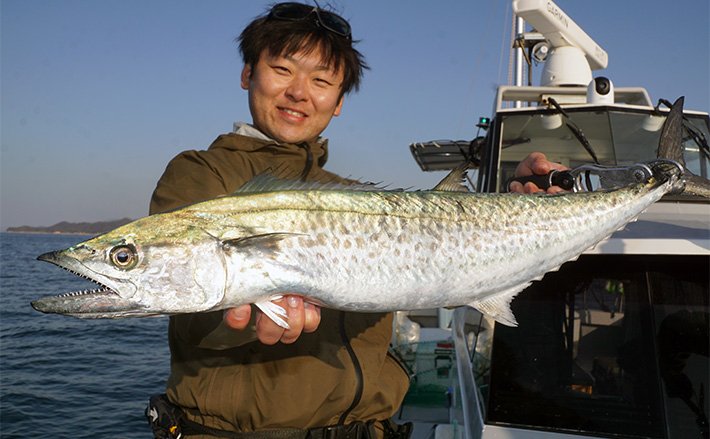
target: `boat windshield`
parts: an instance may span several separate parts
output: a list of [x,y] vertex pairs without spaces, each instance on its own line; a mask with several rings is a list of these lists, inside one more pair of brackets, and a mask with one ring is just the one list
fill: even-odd
[[[501,184],[514,176],[515,168],[520,161],[532,152],[543,152],[549,160],[561,163],[571,168],[584,164],[593,163],[593,159],[579,140],[580,135],[586,138],[602,165],[623,166],[655,159],[661,131],[665,117],[653,114],[652,110],[602,107],[592,108],[565,109],[570,118],[552,110],[499,112],[498,122],[500,126],[500,145],[493,145],[500,150],[497,180],[500,191]],[[684,131],[684,158],[688,169],[695,174],[707,178],[710,171],[710,163],[701,148],[702,141],[710,138],[707,114],[687,115],[687,122]],[[568,125],[579,127],[576,135]]]

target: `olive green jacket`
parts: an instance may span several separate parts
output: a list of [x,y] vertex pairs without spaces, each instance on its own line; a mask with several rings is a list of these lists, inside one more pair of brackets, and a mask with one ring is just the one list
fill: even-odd
[[[210,427],[230,431],[319,427],[356,421],[383,420],[392,416],[399,407],[409,385],[408,375],[388,351],[392,328],[392,314],[352,313],[323,309],[321,323],[314,333],[302,334],[294,344],[263,345],[257,340],[253,325],[243,331],[236,331],[224,326],[221,312],[174,316],[170,318],[169,337],[171,352],[171,373],[167,383],[167,393],[170,400],[184,409],[190,419]],[[150,211],[155,213],[233,192],[254,176],[267,169],[289,169],[308,178],[323,175],[322,167],[327,158],[327,142],[297,145],[276,143],[247,125],[241,128],[247,135],[233,133],[219,136],[207,151],[185,151],[169,163],[153,194]],[[339,179],[333,174],[326,173],[330,179]]]

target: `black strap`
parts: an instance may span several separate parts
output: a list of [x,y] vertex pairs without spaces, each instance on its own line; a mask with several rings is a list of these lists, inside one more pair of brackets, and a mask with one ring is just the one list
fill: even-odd
[[413,430],[413,423],[409,422],[402,424],[398,424],[391,419],[386,419],[388,420],[381,421],[384,431],[383,439],[408,439],[411,437]]
[[250,432],[231,432],[209,427],[184,418],[182,425],[182,430],[185,436],[198,435],[207,435],[221,438],[236,439],[307,439],[308,430],[290,429],[268,430],[262,430]]
[[196,423],[187,419],[183,419],[181,432],[186,436],[202,434],[221,438],[238,439],[376,439],[376,434],[374,428],[374,421],[366,423],[362,422],[357,422],[346,425],[338,425],[308,429],[304,430],[298,429],[261,430],[249,432],[230,432],[209,427]]
[[[295,429],[262,430],[250,432],[231,432],[209,427],[187,419],[183,410],[170,402],[165,394],[151,396],[145,415],[153,430],[155,439],[181,439],[194,435],[207,435],[220,438],[237,439],[376,439],[375,420],[364,422],[356,422],[346,425],[341,424],[304,430]],[[412,431],[412,423],[400,425],[389,419],[384,421],[380,421],[383,427],[384,439],[409,439]]]

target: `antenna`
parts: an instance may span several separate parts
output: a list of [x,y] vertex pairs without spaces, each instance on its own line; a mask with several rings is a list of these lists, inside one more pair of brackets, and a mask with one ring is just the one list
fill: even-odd
[[546,39],[550,46],[542,72],[540,81],[542,86],[588,86],[592,79],[591,70],[602,70],[608,65],[608,54],[598,45],[570,18],[551,0],[513,0],[513,7],[514,13],[521,17]]

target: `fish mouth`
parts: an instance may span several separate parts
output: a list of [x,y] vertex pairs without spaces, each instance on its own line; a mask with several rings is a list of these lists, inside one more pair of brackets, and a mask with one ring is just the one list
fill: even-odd
[[67,293],[56,296],[38,299],[29,303],[35,310],[45,313],[67,315],[82,318],[115,318],[137,316],[148,316],[153,314],[146,311],[144,307],[131,300],[124,298],[113,288],[107,284],[112,283],[121,283],[120,279],[115,279],[99,274],[95,278],[83,273],[88,269],[80,262],[63,254],[63,250],[40,255],[37,259],[41,261],[49,262],[80,277],[88,280],[97,284],[99,288]]

